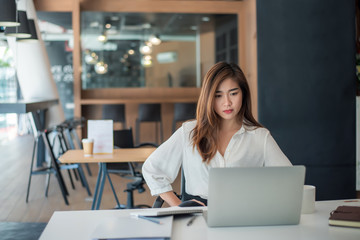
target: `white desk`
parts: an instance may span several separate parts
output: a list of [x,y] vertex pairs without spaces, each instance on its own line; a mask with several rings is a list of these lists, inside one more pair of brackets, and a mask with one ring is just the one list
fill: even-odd
[[[173,224],[172,236],[171,240],[188,239],[195,239],[199,240],[206,239],[214,240],[225,239],[254,239],[258,240],[262,239],[287,240],[298,240],[302,239],[311,240],[360,240],[360,228],[333,227],[328,225],[328,220],[330,212],[340,205],[353,205],[360,206],[360,199],[355,202],[346,202],[339,200],[337,201],[324,201],[316,202],[316,212],[313,214],[303,214],[299,225],[279,226],[249,227],[208,228],[202,215],[197,217],[191,226],[185,226],[190,217],[176,218]],[[55,212],[51,218],[40,238],[41,240],[49,239],[53,240],[62,239],[75,239],[79,240],[86,239],[91,239],[91,234],[99,223],[110,217],[117,216],[126,216],[132,211],[139,211],[139,208],[134,210],[114,210],[82,211]],[[127,226],[119,226],[119,228],[123,227]]]

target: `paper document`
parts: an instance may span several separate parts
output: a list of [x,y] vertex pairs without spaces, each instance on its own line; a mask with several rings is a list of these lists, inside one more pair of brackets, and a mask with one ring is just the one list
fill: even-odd
[[144,211],[132,212],[131,215],[138,216],[161,216],[174,215],[187,214],[200,213],[204,213],[202,212],[208,208],[206,207],[181,207],[175,206],[173,207],[148,209]]
[[155,218],[161,221],[161,224],[150,221],[146,219],[138,218],[128,215],[130,216],[115,217],[109,218],[99,224],[91,236],[91,238],[95,240],[100,239],[171,239],[173,216],[168,216],[159,218]]
[[94,154],[105,153],[113,153],[113,120],[88,120],[87,133],[89,139],[93,139],[94,141],[94,145],[93,152]]

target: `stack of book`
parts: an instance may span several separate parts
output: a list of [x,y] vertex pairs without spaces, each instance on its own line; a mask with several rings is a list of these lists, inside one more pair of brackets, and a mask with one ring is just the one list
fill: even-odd
[[332,212],[331,212],[329,220],[329,225],[338,226],[355,227],[359,227],[360,229],[360,206],[338,206],[337,209]]

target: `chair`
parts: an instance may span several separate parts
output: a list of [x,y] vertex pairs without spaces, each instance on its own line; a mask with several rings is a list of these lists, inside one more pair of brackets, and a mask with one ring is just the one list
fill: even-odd
[[126,129],[126,124],[125,109],[125,105],[123,104],[104,104],[102,110],[102,119],[111,119],[115,122],[119,122],[122,124],[122,128],[125,129]]
[[[85,122],[85,118],[81,117],[82,118],[75,118],[66,120],[65,122],[61,124],[64,128],[63,133],[68,143],[68,149],[82,149],[82,144],[78,135],[77,130],[78,128],[82,128],[83,127]],[[88,172],[89,176],[92,176],[92,173],[88,163],[85,163],[85,166]]]
[[155,122],[156,140],[157,143],[159,143],[158,138],[158,131],[159,133],[158,124],[160,127],[160,143],[164,142],[163,141],[163,129],[161,115],[161,104],[139,104],[138,114],[138,118],[136,120],[136,144],[140,144],[140,126],[141,122]]
[[[107,163],[107,168],[108,178],[116,201],[119,208],[132,208],[151,207],[146,205],[138,205],[134,206],[133,191],[138,190],[139,194],[145,191],[145,189],[143,186],[145,182],[141,173],[141,172],[137,171],[137,167],[135,163],[128,162],[126,163]],[[136,148],[146,146],[150,146],[157,147],[157,145],[153,143],[145,143],[135,146],[134,145],[132,129],[114,130],[114,147],[125,148]],[[127,192],[127,202],[126,206],[120,205],[114,188],[109,174],[116,174],[124,178],[132,179],[133,181],[127,184],[127,189],[124,190],[124,192]]]
[[[89,196],[91,196],[91,192],[86,179],[81,164],[62,164],[57,160],[60,155],[66,151],[69,147],[67,142],[63,133],[64,127],[65,126],[59,125],[54,128],[44,130],[36,137],[34,145],[31,164],[26,197],[26,202],[28,202],[29,195],[30,191],[31,181],[32,175],[42,175],[46,174],[47,176],[45,195],[47,197],[50,180],[50,174],[54,174],[58,181],[64,200],[67,206],[69,204],[67,198],[69,194],[67,189],[62,175],[61,170],[68,170],[70,181],[74,190],[75,186],[70,172],[71,168],[77,170],[75,176],[79,175],[82,184],[86,189]],[[40,138],[40,135],[45,143],[45,148],[49,154],[50,160],[47,166],[35,169],[33,168],[36,151],[36,147]]]
[[77,181],[79,176],[82,186],[86,188],[89,196],[92,195],[88,184],[81,164],[77,163],[73,164],[63,164],[58,161],[58,159],[62,154],[71,149],[70,144],[72,141],[70,137],[70,132],[67,124],[61,124],[52,129],[46,132],[47,141],[50,143],[50,136],[52,133],[53,141],[51,145],[49,144],[48,150],[55,158],[59,165],[61,170],[68,170],[68,173],[73,190],[75,186],[73,182],[70,170],[73,170],[76,179]]
[[196,118],[196,108],[197,104],[195,103],[175,103],[174,106],[174,117],[172,125],[172,132],[175,132],[176,130],[176,126],[177,122],[181,122]]

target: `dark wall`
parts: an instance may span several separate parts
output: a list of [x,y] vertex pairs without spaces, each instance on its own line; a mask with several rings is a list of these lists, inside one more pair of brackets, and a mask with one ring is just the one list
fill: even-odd
[[355,63],[355,2],[350,0],[257,0],[258,66],[258,87],[259,119],[270,131],[284,152],[294,165],[301,164],[307,166],[306,183],[317,186],[317,200],[349,198],[354,198],[356,193],[356,161],[355,96],[356,92]]

